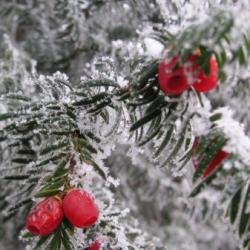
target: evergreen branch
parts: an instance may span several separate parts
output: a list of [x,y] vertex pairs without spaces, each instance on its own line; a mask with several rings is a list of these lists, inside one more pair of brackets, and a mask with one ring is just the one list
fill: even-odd
[[242,249],[248,249],[249,243],[249,239],[247,235],[249,234],[250,230],[250,215],[248,210],[247,209],[248,204],[250,200],[250,183],[248,179],[247,181],[243,183],[240,187],[235,193],[232,198],[230,204],[228,208],[227,215],[230,219],[231,224],[233,224],[233,225],[237,231],[242,243]]

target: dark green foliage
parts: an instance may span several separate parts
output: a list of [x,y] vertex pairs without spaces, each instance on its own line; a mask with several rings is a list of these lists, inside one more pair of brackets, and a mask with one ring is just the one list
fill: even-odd
[[242,183],[240,187],[235,193],[232,198],[229,206],[227,216],[229,217],[231,224],[233,224],[238,234],[242,241],[242,249],[244,249],[248,250],[249,248],[249,238],[248,236],[250,232],[250,214],[248,210],[247,206],[249,206],[250,198],[250,185],[249,180],[247,181]]
[[221,169],[220,166],[216,166],[218,167],[212,171],[208,176],[203,177],[203,175],[207,169],[210,163],[213,159],[222,149],[226,144],[227,140],[224,135],[219,133],[215,131],[213,131],[210,135],[204,136],[195,139],[198,141],[196,141],[197,145],[188,153],[189,157],[194,157],[199,164],[199,165],[195,172],[193,176],[193,182],[196,183],[196,184],[193,190],[190,195],[192,197],[196,196],[198,194],[207,186],[212,183],[217,174]]
[[[195,182],[199,178],[200,178],[207,168],[207,167],[211,161],[215,156],[225,145],[227,141],[228,140],[223,137],[225,136],[215,135],[216,136],[212,138],[208,138],[210,139],[206,141],[206,144],[199,145],[199,147],[196,152],[195,154],[198,159],[199,165],[199,166],[195,173],[193,177],[193,181]],[[201,163],[200,160],[200,159],[202,159]]]

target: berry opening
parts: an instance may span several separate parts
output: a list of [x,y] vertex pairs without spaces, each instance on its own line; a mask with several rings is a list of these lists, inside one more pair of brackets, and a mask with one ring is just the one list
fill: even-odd
[[166,89],[169,94],[173,95],[177,95],[181,94],[186,90],[190,87],[189,86],[186,80],[186,78],[182,73],[178,73],[173,75],[168,79]]
[[172,88],[179,88],[177,87],[182,86],[182,77],[180,76],[174,76],[170,78],[169,81],[169,87]]

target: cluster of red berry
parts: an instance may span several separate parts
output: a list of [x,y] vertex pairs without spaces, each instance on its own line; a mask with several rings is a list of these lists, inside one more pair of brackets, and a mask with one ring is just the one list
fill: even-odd
[[[170,96],[174,96],[182,94],[185,91],[192,87],[198,92],[208,92],[216,88],[218,80],[218,67],[216,59],[213,57],[211,57],[209,63],[210,68],[210,72],[207,76],[199,63],[200,56],[200,52],[196,51],[195,55],[191,55],[185,63],[181,64],[179,55],[169,59],[170,58],[165,57],[159,64],[158,69],[158,75],[159,85],[161,89],[166,95]],[[230,153],[220,150],[214,157],[209,164],[201,177],[205,178],[211,175],[222,163],[225,159],[229,157]],[[198,161],[195,157],[195,150],[199,143],[199,139],[197,138],[193,146],[193,152],[192,161],[195,168],[198,169],[203,157]]]
[[[50,234],[56,230],[61,223],[64,217],[64,215],[73,226],[80,228],[86,228],[91,226],[97,222],[99,215],[99,210],[93,199],[90,194],[84,191],[77,189],[73,189],[67,193],[63,199],[59,197],[55,196],[49,197],[45,199],[39,203],[29,212],[26,222],[26,227],[32,234],[36,235],[45,236]],[[101,245],[97,240],[89,248],[89,250],[99,250]]]
[[180,61],[180,57],[176,56],[170,59],[165,57],[159,64],[158,69],[158,74],[159,84],[161,89],[166,95],[173,96],[179,95],[190,88],[192,86],[196,91],[201,92],[207,92],[213,89],[217,86],[218,70],[217,62],[215,58],[211,56],[210,63],[210,71],[209,75],[206,75],[199,62],[200,57],[198,53],[190,56],[187,61],[182,65]]
[[[39,203],[32,209],[28,215],[26,223],[26,227],[32,234],[36,235],[45,236],[50,234],[56,230],[63,220],[64,216],[76,227],[81,228],[86,228],[91,226],[96,223],[99,215],[99,210],[90,194],[84,191],[77,189],[73,189],[66,194],[63,199],[57,196],[49,197]],[[187,62],[182,65],[178,65],[180,61],[180,57],[176,56],[169,60],[163,60],[159,63],[158,74],[160,89],[167,95],[174,96],[179,95],[190,88],[190,85],[199,92],[207,92],[213,89],[217,86],[217,81],[218,69],[216,60],[212,57],[210,60],[210,74],[207,76],[198,63],[199,55],[191,55]],[[230,154],[221,150],[210,163],[203,175],[204,178],[210,175],[229,155]],[[99,250],[101,246],[100,241],[94,241],[88,249],[91,250]],[[199,164],[196,160],[193,153],[193,163],[196,169]],[[199,141],[195,140],[194,149],[198,145]]]

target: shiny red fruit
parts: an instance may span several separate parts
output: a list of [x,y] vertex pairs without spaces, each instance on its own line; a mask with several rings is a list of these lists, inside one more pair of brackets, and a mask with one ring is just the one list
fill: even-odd
[[[214,157],[209,164],[204,172],[203,171],[202,177],[205,178],[209,176],[219,167],[220,167],[224,160],[225,161],[230,155],[231,154],[223,150],[220,150]],[[200,163],[198,162],[197,161],[195,157],[195,149],[198,145],[199,144],[199,140],[200,139],[196,138],[193,146],[193,150],[192,161],[195,168],[198,169]],[[202,162],[202,159],[201,160]]]
[[210,62],[210,71],[209,75],[206,75],[203,69],[202,70],[198,61],[200,55],[191,55],[186,62],[182,65],[177,65],[180,61],[179,56],[176,56],[171,59],[167,60],[166,58],[162,60],[159,64],[158,69],[158,78],[160,87],[163,92],[167,95],[173,96],[182,94],[184,91],[188,90],[191,85],[199,92],[208,92],[217,87],[218,79],[218,67],[216,59],[213,57],[211,57]]
[[54,197],[49,197],[44,200],[36,205],[34,208],[32,208],[27,217],[26,222],[26,226],[27,230],[31,232],[32,234],[37,235],[45,236],[51,234],[59,226],[63,219],[63,217],[62,202],[58,199]]
[[183,67],[177,66],[179,60],[179,56],[176,56],[169,60],[164,59],[159,63],[158,70],[158,77],[160,88],[163,92],[167,95],[173,96],[182,94],[185,91],[189,88],[189,85]]
[[71,191],[65,196],[65,197],[63,201],[63,210],[65,215],[70,222],[75,226],[80,228],[84,228],[89,227],[96,223],[97,220],[99,215],[99,210],[92,197],[87,192],[79,190],[80,189],[75,189]]
[[98,241],[96,241],[92,243],[88,248],[88,250],[99,250],[101,246],[100,242]]
[[213,57],[211,57],[210,62],[210,71],[209,75],[206,75],[204,71],[205,70],[201,70],[199,65],[197,62],[197,61],[199,57],[194,55],[189,58],[189,63],[190,61],[193,65],[191,68],[191,70],[194,76],[194,81],[192,85],[195,90],[199,92],[208,92],[216,88],[218,81],[218,67],[216,59]]

